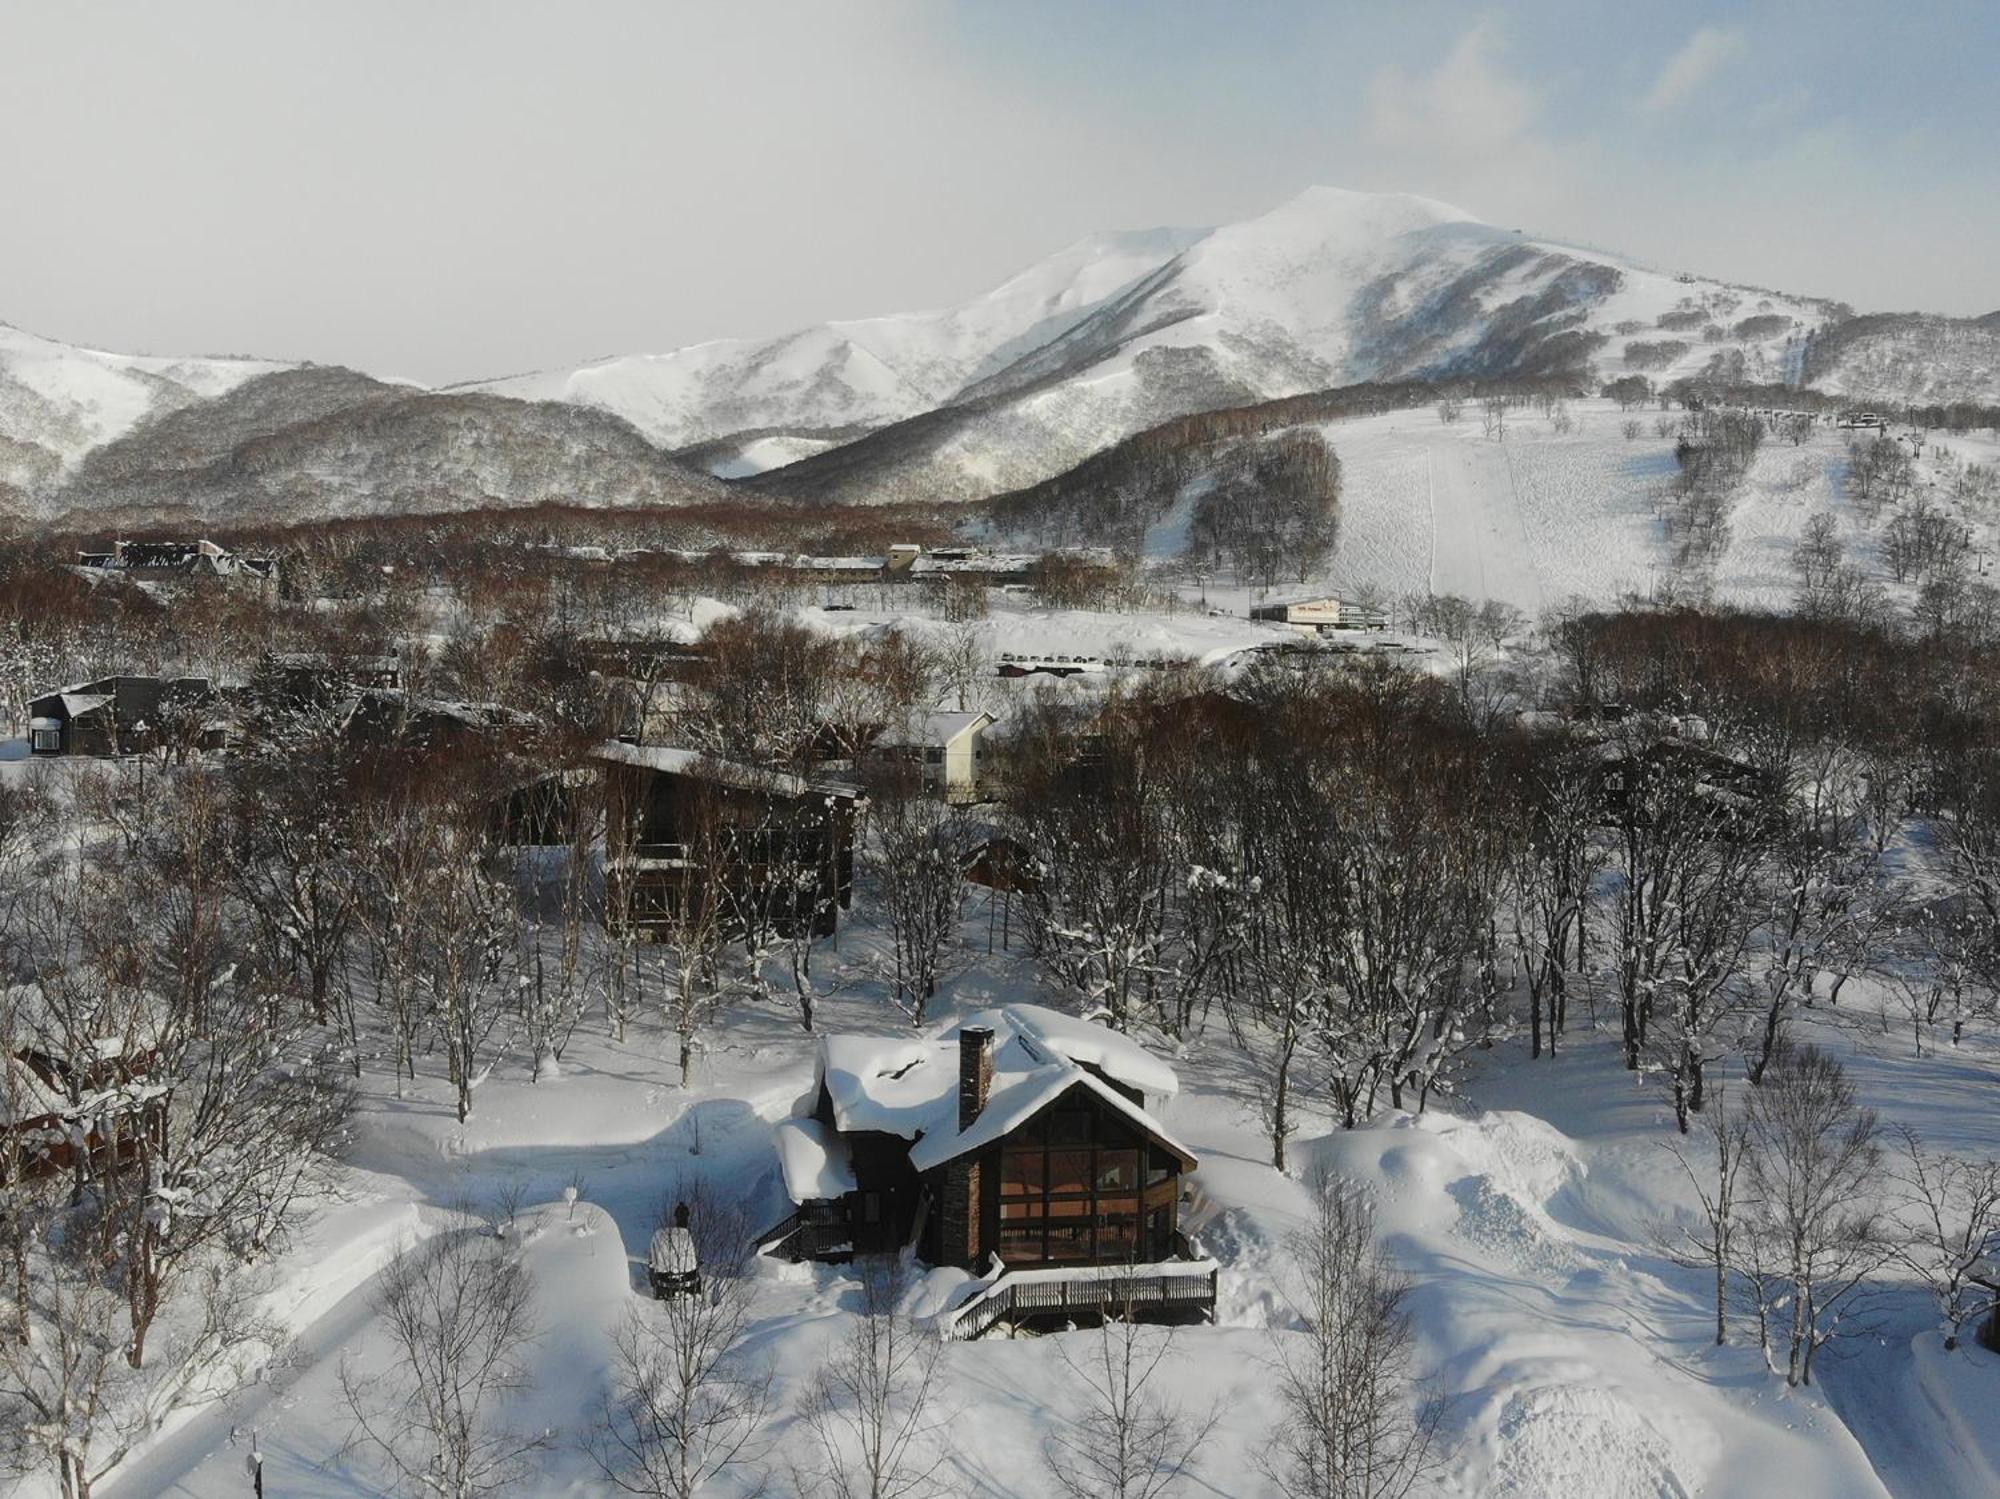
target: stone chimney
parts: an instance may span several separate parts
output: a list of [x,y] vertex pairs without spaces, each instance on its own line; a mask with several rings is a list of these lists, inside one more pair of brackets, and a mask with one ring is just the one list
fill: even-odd
[[959,1030],[959,1088],[958,1127],[962,1131],[968,1128],[984,1108],[989,1096],[993,1067],[994,1033],[989,1027],[965,1026]]

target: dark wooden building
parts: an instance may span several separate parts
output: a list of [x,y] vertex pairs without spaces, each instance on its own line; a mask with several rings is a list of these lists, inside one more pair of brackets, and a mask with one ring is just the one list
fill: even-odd
[[428,754],[476,747],[490,754],[529,748],[539,728],[530,716],[496,703],[444,700],[392,689],[369,689],[356,694],[344,707],[342,730],[351,745]]
[[260,663],[252,683],[254,695],[268,707],[292,710],[330,707],[362,691],[399,689],[403,683],[400,662],[393,656],[309,653],[270,653]]
[[198,748],[207,738],[207,716],[216,698],[212,683],[205,677],[166,678],[143,675],[118,675],[60,689],[34,698],[30,704],[30,750],[37,755],[74,755],[108,757],[139,753],[164,745],[180,744]]
[[[164,1137],[166,1100],[159,1093],[133,1089],[130,1096],[111,1101],[124,1086],[143,1079],[156,1060],[150,1051],[129,1051],[114,1042],[104,1042],[101,1055],[78,1067],[39,1049],[27,1048],[0,1056],[0,1185],[69,1171],[84,1153],[98,1170],[124,1154],[123,1147],[143,1136],[159,1144]],[[89,1107],[78,1108],[72,1096],[93,1098]]]
[[766,927],[786,936],[805,930],[828,936],[852,898],[854,832],[862,794],[852,785],[717,759],[685,749],[611,742],[595,752],[605,778],[607,904],[614,915],[643,933],[657,933],[703,902],[711,903],[722,926],[733,931]]
[[[920,1039],[823,1038],[811,1110],[778,1126],[779,1163],[795,1213],[766,1239],[767,1247],[803,1259],[915,1251],[928,1262],[989,1275],[976,1301],[993,1319],[1104,1310],[1122,1299],[1128,1309],[1158,1316],[1213,1311],[1214,1267],[1196,1258],[1178,1222],[1182,1185],[1197,1159],[1165,1130],[1156,1113],[1178,1087],[1172,1071],[1130,1038],[1039,1006],[1017,1005],[986,1011]],[[973,1301],[961,1309],[981,1331]]]

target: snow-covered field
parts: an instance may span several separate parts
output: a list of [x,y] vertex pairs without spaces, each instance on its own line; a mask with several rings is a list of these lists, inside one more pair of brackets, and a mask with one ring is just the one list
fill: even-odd
[[[1273,597],[1372,587],[1391,597],[1434,592],[1504,600],[1533,614],[1574,596],[1606,603],[1628,593],[1647,595],[1668,581],[1672,564],[1655,501],[1676,475],[1672,438],[1658,435],[1656,410],[1620,411],[1614,402],[1593,399],[1568,404],[1569,432],[1530,408],[1510,412],[1504,442],[1486,439],[1476,408],[1447,425],[1429,408],[1328,424],[1321,428],[1343,465],[1339,546],[1324,576],[1271,589]],[[1832,513],[1855,561],[1899,599],[1914,591],[1895,587],[1878,551],[1886,512],[1870,520],[1853,501],[1844,482],[1850,434],[1822,423],[1802,445],[1767,437],[1732,505],[1729,545],[1707,575],[1717,602],[1787,608],[1794,594],[1793,551],[1807,519]],[[1918,464],[1918,487],[1947,510],[1934,449],[1989,468],[2000,462],[2000,443],[1987,434],[1956,437],[1931,433]],[[1987,557],[1994,551],[1995,516],[1961,517]],[[1204,596],[1240,609],[1254,597],[1247,589],[1218,589],[1211,581]],[[1181,530],[1162,525],[1151,540],[1163,559],[1181,544]],[[1623,435],[1628,420],[1641,424],[1638,438]]]
[[[1270,1340],[1290,1325],[1288,1234],[1302,1222],[1301,1171],[1323,1161],[1371,1190],[1386,1245],[1411,1276],[1421,1361],[1448,1398],[1448,1455],[1434,1492],[1529,1499],[1659,1499],[1663,1496],[1963,1496],[2000,1492],[2000,1439],[1991,1428],[2000,1358],[1973,1349],[1944,1353],[1921,1292],[1893,1296],[1879,1332],[1826,1355],[1820,1390],[1789,1390],[1749,1347],[1714,1348],[1702,1274],[1673,1266],[1651,1246],[1653,1226],[1682,1203],[1665,1096],[1620,1067],[1615,1042],[1580,1003],[1560,1056],[1532,1062],[1517,1041],[1479,1055],[1462,1095],[1418,1115],[1388,1111],[1352,1133],[1308,1115],[1294,1144],[1293,1177],[1271,1170],[1252,1080],[1220,1027],[1174,1058],[1183,1084],[1164,1120],[1201,1158],[1189,1227],[1223,1269],[1217,1324],[1179,1331],[1167,1365],[1172,1385],[1190,1405],[1223,1409],[1191,1494],[1275,1495],[1254,1464],[1276,1419]],[[254,1439],[270,1494],[332,1499],[377,1492],[371,1468],[350,1451],[340,1371],[365,1381],[393,1357],[371,1305],[379,1274],[396,1253],[434,1234],[475,1233],[511,1192],[531,1203],[513,1231],[534,1282],[539,1333],[512,1419],[551,1438],[527,1493],[572,1497],[613,1492],[577,1445],[610,1385],[613,1331],[628,1313],[647,1314],[640,1255],[663,1205],[699,1178],[774,1220],[782,1209],[771,1130],[811,1084],[813,1044],[783,999],[738,1006],[714,1031],[691,1088],[676,1077],[674,1036],[643,1018],[620,1045],[588,1024],[553,1077],[533,1078],[522,1058],[507,1060],[479,1087],[471,1120],[460,1125],[441,1079],[403,1085],[371,1072],[341,1190],[279,1267],[269,1300],[294,1337],[244,1392],[171,1428],[98,1490],[109,1499],[203,1498],[248,1491],[242,1463]],[[1071,1378],[1056,1351],[1073,1333],[950,1345],[943,1398],[955,1412],[949,1491],[997,1498],[1053,1494],[1040,1455]],[[1954,1151],[2000,1152],[2000,1117],[1989,1105],[2000,1056],[1988,1036],[1914,1069],[1905,1040],[1872,1022],[1867,992],[1842,1001],[1843,1025],[1809,1027],[1845,1059],[1868,1102]],[[781,1403],[797,1395],[851,1315],[855,1285],[846,1268],[759,1264],[751,1343],[776,1369]],[[837,991],[819,1016],[823,1029],[907,1035],[882,978],[884,933],[870,921],[865,888],[824,969]],[[1020,953],[987,955],[989,912],[975,900],[961,932],[965,966],[941,994],[938,1017],[1042,993]],[[803,1434],[783,1404],[768,1464],[778,1471]]]

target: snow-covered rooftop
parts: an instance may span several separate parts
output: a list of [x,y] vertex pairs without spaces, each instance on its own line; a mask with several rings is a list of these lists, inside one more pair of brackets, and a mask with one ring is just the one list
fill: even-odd
[[795,1118],[780,1122],[774,1133],[787,1195],[795,1204],[833,1200],[858,1189],[847,1142],[841,1135],[812,1118]]
[[635,745],[619,741],[604,741],[593,754],[599,760],[641,767],[675,775],[695,776],[743,789],[764,791],[779,795],[801,797],[814,792],[852,800],[860,797],[860,788],[841,782],[806,778],[790,772],[727,761],[689,749],[667,746]]
[[[1134,1089],[1156,1106],[1179,1091],[1174,1070],[1131,1037],[1045,1007],[1017,1004],[977,1012],[914,1039],[827,1035],[820,1043],[820,1075],[838,1130],[889,1133],[914,1142],[910,1162],[923,1171],[1005,1136],[1072,1087],[1085,1087],[1191,1163],[1195,1157],[1166,1133],[1158,1120],[1111,1083]],[[986,1105],[965,1131],[957,1128],[958,1032],[965,1027],[984,1027],[994,1032],[993,1078]]]
[[905,728],[892,728],[883,733],[875,743],[884,747],[946,747],[967,730],[981,724],[993,722],[992,714],[979,711],[947,711],[939,710],[920,715]]

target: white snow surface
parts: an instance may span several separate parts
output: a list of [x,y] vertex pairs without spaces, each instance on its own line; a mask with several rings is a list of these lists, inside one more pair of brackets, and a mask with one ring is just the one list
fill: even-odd
[[848,1146],[843,1136],[808,1116],[784,1120],[773,1129],[787,1195],[795,1204],[834,1200],[857,1189]]
[[[1943,1351],[1925,1297],[1909,1290],[1880,1332],[1823,1356],[1819,1387],[1790,1391],[1740,1339],[1717,1350],[1702,1275],[1670,1264],[1652,1246],[1655,1223],[1690,1206],[1666,1149],[1672,1115],[1660,1089],[1619,1066],[1615,1037],[1578,1020],[1557,1056],[1531,1062],[1517,1040],[1476,1055],[1462,1105],[1441,1099],[1421,1117],[1390,1111],[1351,1132],[1307,1108],[1292,1144],[1293,1173],[1324,1162],[1370,1192],[1387,1249],[1410,1276],[1420,1364],[1447,1398],[1445,1465],[1424,1498],[1611,1499],[1670,1496],[1950,1499],[1996,1492],[2000,1358],[1969,1346]],[[762,1226],[788,1213],[773,1142],[814,1079],[817,1049],[786,1005],[740,1004],[711,1033],[692,1087],[678,1078],[676,1035],[642,1014],[622,1044],[587,1026],[552,1075],[510,1060],[480,1086],[472,1119],[458,1124],[441,1076],[398,1084],[371,1068],[341,1192],[279,1263],[267,1303],[292,1338],[249,1387],[158,1435],[97,1488],[101,1499],[202,1499],[244,1491],[242,1445],[256,1428],[269,1492],[320,1499],[381,1491],[380,1475],[350,1451],[337,1382],[343,1360],[364,1379],[389,1369],[392,1352],[371,1307],[380,1269],[406,1247],[435,1232],[489,1232],[441,1205],[466,1201],[490,1211],[505,1190],[538,1202],[508,1232],[534,1279],[540,1333],[509,1420],[560,1434],[523,1492],[579,1499],[608,1489],[572,1439],[587,1428],[613,1379],[612,1333],[625,1316],[652,1316],[642,1258],[663,1211],[697,1184],[735,1196]],[[1221,1274],[1217,1324],[1181,1330],[1161,1370],[1165,1388],[1196,1409],[1221,1404],[1195,1493],[1277,1499],[1256,1461],[1280,1415],[1271,1377],[1272,1340],[1293,1337],[1291,1249],[1306,1203],[1296,1178],[1270,1169],[1254,1080],[1222,1033],[1196,1036],[1176,1059],[1172,1128],[1200,1157],[1183,1222]],[[1086,1356],[1093,1332],[950,1344],[940,1374],[950,1408],[980,1413],[953,1428],[952,1482],[981,1499],[1052,1494],[1040,1454],[1075,1393],[1055,1345]],[[2000,1055],[1989,1034],[1919,1072],[1900,1037],[1870,1025],[1810,1030],[1842,1056],[1865,1100],[1942,1148],[1989,1155],[2000,1149],[2000,1121],[1988,1106]],[[752,1344],[788,1410],[854,1316],[851,1268],[760,1263],[754,1270]],[[819,1024],[880,1059],[923,1060],[952,1080],[957,1069],[892,1008],[881,969],[887,934],[863,913],[842,931]],[[933,1011],[939,1030],[1046,998],[1022,954],[984,956],[985,912],[971,911],[961,941],[974,960],[942,986]],[[943,1269],[921,1277],[908,1307],[927,1316],[979,1292],[978,1278]],[[803,1434],[783,1417],[771,1427],[781,1465]],[[1841,1011],[1893,999],[1850,989]],[[571,1180],[584,1183],[573,1211],[559,1200]]]
[[0,434],[44,448],[68,468],[91,449],[124,435],[146,418],[204,398],[220,395],[249,379],[295,366],[277,362],[238,358],[176,358],[117,354],[62,343],[0,323]]
[[[770,428],[716,468],[737,478],[807,456],[813,428],[884,424],[972,396],[1017,395],[924,462],[946,498],[1031,483],[1182,407],[1158,385],[1161,355],[1198,354],[1201,382],[1231,399],[1196,399],[1192,405],[1231,404],[1443,366],[1474,348],[1491,314],[1546,292],[1566,269],[1604,267],[1619,277],[1617,289],[1582,305],[1585,330],[1605,338],[1592,357],[1605,375],[1624,372],[1630,344],[1679,343],[1677,355],[1642,366],[1658,380],[1701,371],[1716,355],[1741,356],[1743,378],[1781,380],[1796,366],[1806,333],[1830,316],[1826,304],[1665,273],[1615,257],[1494,227],[1452,206],[1419,196],[1312,187],[1263,215],[1219,228],[1102,233],[1084,238],[980,297],[946,310],[823,324],[779,338],[723,341],[478,383],[499,394],[587,403],[617,413],[666,446]],[[1511,254],[1513,268],[1480,284],[1471,297],[1439,310],[1430,300],[1480,261]],[[1695,330],[1658,330],[1660,315],[1700,312]],[[1736,324],[1756,315],[1775,323],[1738,333]]]
[[[1198,592],[1203,603],[1242,615],[1255,603],[1326,592],[1347,597],[1370,587],[1389,599],[1430,593],[1505,600],[1532,615],[1575,598],[1599,603],[1656,592],[1675,574],[1658,506],[1677,473],[1673,436],[1658,435],[1656,409],[1623,412],[1610,400],[1568,402],[1569,432],[1529,407],[1510,413],[1504,441],[1488,441],[1474,410],[1447,426],[1430,407],[1317,425],[1342,463],[1339,538],[1328,568],[1303,582],[1290,577],[1269,592],[1208,581]],[[1801,445],[1767,436],[1742,484],[1731,494],[1727,546],[1693,581],[1719,603],[1787,609],[1795,593],[1794,550],[1807,522],[1820,512],[1832,516],[1852,562],[1900,603],[1914,598],[1914,586],[1895,583],[1883,553],[1884,530],[1894,511],[1869,512],[1846,489],[1850,434],[1823,422]],[[2000,466],[2000,444],[1989,434],[1930,434],[1917,461],[1918,490],[1970,530],[1980,567],[1989,566],[2000,537],[1994,513],[1961,508],[1948,494],[1948,461]],[[1164,527],[1155,561],[1167,568],[1182,538]],[[1641,434],[1623,435],[1633,421]]]
[[[1091,234],[972,301],[936,311],[828,323],[777,338],[707,342],[667,353],[620,356],[584,366],[481,382],[477,387],[503,395],[595,405],[624,417],[663,446],[679,446],[737,431],[771,427],[835,427],[891,421],[930,408],[1025,351],[1060,336],[1091,312],[1178,253],[1203,231],[1160,229]],[[754,472],[804,454],[785,451],[796,439],[775,439],[749,445],[725,476]]]
[[[1174,1070],[1130,1037],[1036,1004],[1013,1004],[973,1013],[935,1028],[920,1038],[883,1041],[872,1037],[830,1034],[819,1042],[819,1078],[840,1131],[879,1131],[915,1141],[911,1163],[923,1171],[1007,1134],[1073,1087],[1086,1087],[1161,1141],[1192,1157],[1166,1133],[1159,1119],[1102,1081],[1098,1075],[1139,1091],[1157,1109],[1179,1091]],[[993,1033],[992,1083],[986,1105],[963,1132],[957,1127],[959,1036],[962,1027],[984,1027]]]

